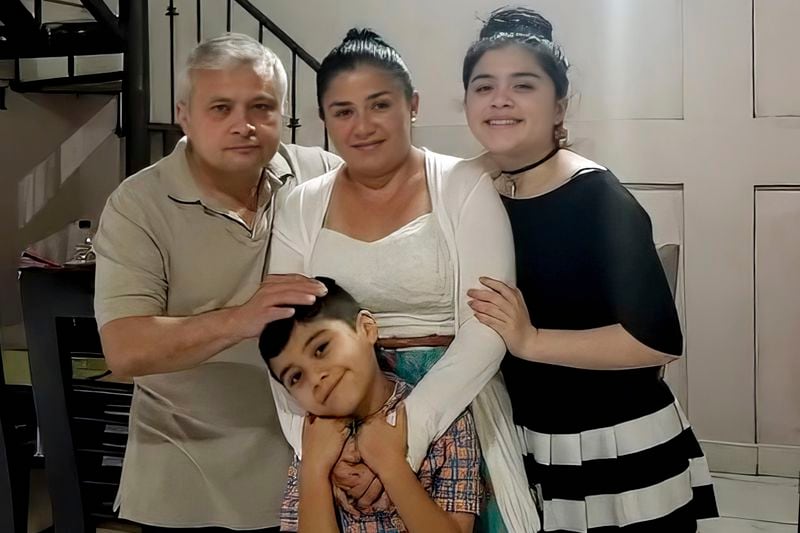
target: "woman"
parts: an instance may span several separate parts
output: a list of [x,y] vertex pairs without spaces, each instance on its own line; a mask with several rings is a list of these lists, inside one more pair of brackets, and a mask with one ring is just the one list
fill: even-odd
[[[376,316],[382,340],[381,358],[389,369],[417,386],[406,401],[409,454],[412,465],[418,466],[430,445],[471,402],[494,494],[509,532],[530,532],[539,524],[522,470],[522,453],[510,418],[508,396],[497,374],[505,349],[501,337],[477,321],[466,303],[466,289],[476,283],[482,274],[513,280],[513,244],[506,216],[489,178],[475,164],[411,146],[411,127],[420,105],[406,66],[396,51],[370,30],[351,30],[343,42],[326,57],[317,76],[318,107],[334,145],[346,164],[295,189],[276,218],[269,270],[274,273],[300,273],[333,278]],[[295,450],[299,452],[303,418],[278,385],[273,387],[285,432]],[[501,531],[502,523],[491,526],[493,531]]]
[[677,402],[659,374],[660,368],[682,354],[682,335],[672,298],[652,240],[651,223],[646,213],[609,170],[562,147],[568,90],[567,60],[553,41],[551,23],[533,11],[524,8],[495,10],[466,55],[463,71],[467,119],[472,132],[488,151],[487,157],[500,171],[494,179],[511,221],[515,242],[518,289],[495,279],[482,279],[483,288],[468,291],[477,319],[502,335],[510,351],[502,366],[512,403],[515,421],[525,438],[528,481],[541,501],[544,531],[697,531],[697,520],[718,515],[705,457]]

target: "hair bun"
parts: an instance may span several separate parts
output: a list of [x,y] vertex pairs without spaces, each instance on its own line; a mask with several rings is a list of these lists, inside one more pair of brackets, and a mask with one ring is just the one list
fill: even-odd
[[373,42],[385,45],[386,43],[380,35],[371,29],[367,28],[351,28],[347,33],[342,42],[342,44],[354,41],[366,42]]
[[480,39],[490,38],[499,35],[515,34],[532,36],[549,41],[553,41],[553,28],[551,23],[537,12],[531,9],[522,7],[513,8],[505,7],[493,11],[481,30]]

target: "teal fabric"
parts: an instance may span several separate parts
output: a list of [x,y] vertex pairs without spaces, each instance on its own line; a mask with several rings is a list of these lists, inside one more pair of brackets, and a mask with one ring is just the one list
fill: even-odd
[[[416,347],[400,349],[378,349],[378,358],[382,368],[395,374],[401,379],[414,386],[422,379],[446,351],[446,347]],[[474,532],[479,533],[508,533],[502,518],[495,498],[491,491],[491,483],[485,463],[481,464],[481,472],[487,486],[487,495],[480,515],[476,520]]]

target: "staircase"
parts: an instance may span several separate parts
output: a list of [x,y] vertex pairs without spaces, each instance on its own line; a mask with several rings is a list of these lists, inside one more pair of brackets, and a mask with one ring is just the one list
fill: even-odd
[[[94,18],[90,20],[77,20],[41,23],[43,0],[35,1],[33,14],[20,0],[6,0],[0,7],[0,18],[4,25],[0,34],[0,60],[14,60],[16,68],[15,76],[10,83],[10,89],[21,92],[92,93],[115,94],[121,92],[122,70],[82,75],[75,71],[76,57],[120,54],[125,51],[124,36],[120,29],[118,18],[102,0],[81,0],[81,4]],[[21,70],[26,63],[31,64],[34,58],[65,58],[66,75],[41,79],[27,80]]]

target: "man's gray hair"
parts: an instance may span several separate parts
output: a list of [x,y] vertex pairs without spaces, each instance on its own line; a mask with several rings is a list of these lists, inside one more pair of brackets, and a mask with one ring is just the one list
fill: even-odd
[[177,101],[188,104],[190,100],[193,82],[191,74],[191,70],[202,69],[222,70],[234,68],[243,65],[250,65],[258,75],[273,82],[281,108],[283,109],[287,91],[287,75],[282,63],[276,54],[251,37],[237,33],[227,33],[220,36],[203,41],[193,49],[179,75],[177,82]]

